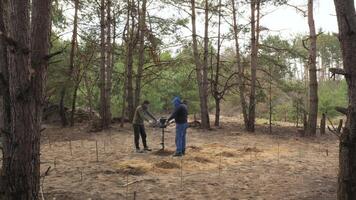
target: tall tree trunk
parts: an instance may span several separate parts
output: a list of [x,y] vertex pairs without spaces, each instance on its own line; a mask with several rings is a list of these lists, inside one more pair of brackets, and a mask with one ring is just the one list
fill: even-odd
[[[16,1],[11,3],[7,2],[5,9],[6,21],[8,30],[5,31],[10,39],[16,41],[16,45],[8,45],[8,53],[9,93],[11,117],[9,132],[4,135],[4,159],[3,164],[5,199],[39,199],[40,177],[40,135],[42,112],[42,106],[44,102],[44,93],[48,60],[47,58],[49,51],[50,18],[51,0],[32,0],[32,6],[29,0],[25,1]],[[31,17],[32,25],[30,25],[30,13]]]
[[251,59],[251,83],[249,100],[248,117],[248,122],[247,131],[252,132],[256,131],[255,130],[255,120],[256,100],[256,87],[257,75],[258,57],[258,53],[259,23],[260,13],[259,15],[260,9],[260,0],[252,0],[251,3]]
[[192,17],[192,31],[193,49],[194,59],[196,67],[197,80],[198,84],[199,92],[200,103],[201,117],[201,127],[204,129],[209,129],[210,127],[209,116],[207,102],[207,90],[203,91],[205,87],[207,89],[207,76],[208,54],[208,40],[209,42],[208,33],[208,19],[209,21],[208,12],[208,3],[209,2],[205,1],[205,23],[204,46],[204,58],[203,63],[201,62],[199,54],[196,29],[196,21],[195,4],[195,0],[191,0],[192,12],[191,19]]
[[339,28],[339,38],[341,45],[345,75],[348,87],[349,104],[346,124],[341,135],[339,149],[339,157],[338,200],[349,200],[356,199],[356,83],[355,79],[356,75],[356,69],[355,65],[356,61],[356,18],[355,5],[353,0],[334,0],[338,22]]
[[128,20],[130,21],[131,18],[131,23],[128,23],[128,39],[126,49],[126,66],[127,64],[126,71],[126,75],[127,77],[126,84],[127,96],[126,94],[127,108],[127,112],[129,120],[132,121],[134,116],[134,103],[133,82],[133,64],[134,58],[133,60],[134,52],[134,46],[135,40],[134,42],[135,22],[134,15],[135,3],[134,1],[130,2],[130,0],[128,0],[128,8],[129,16]]
[[[220,59],[221,41],[221,0],[219,0],[218,11],[218,39],[217,44],[218,42],[217,49],[216,66],[214,82],[213,87],[213,96],[215,100],[215,121],[214,125],[218,127],[220,126],[220,98],[218,84],[219,86],[220,68]],[[211,58],[213,55],[214,54],[211,54]]]
[[105,107],[106,105],[105,111],[106,109],[106,119],[108,126],[111,122],[111,117],[112,119],[111,110],[111,101],[112,77],[112,45],[111,41],[112,35],[111,31],[112,21],[111,10],[112,2],[111,0],[107,0],[107,19],[106,23],[107,27],[107,31],[106,50],[106,89],[105,87],[106,100]]
[[272,134],[272,117],[273,113],[272,100],[272,70],[270,65],[269,67],[269,133]]
[[[0,128],[4,131],[0,135],[0,145],[2,153],[1,158],[4,159],[4,154],[3,147],[6,146],[3,134],[5,132],[10,134],[11,128],[10,129],[11,121],[10,98],[8,83],[9,85],[8,74],[8,66],[7,51],[7,47],[6,43],[4,39],[0,37],[0,88],[1,108],[0,106],[1,117]],[[4,2],[2,0],[0,3],[0,31],[6,35],[4,16],[5,14]],[[4,188],[4,180],[3,173],[0,173],[0,200],[5,193]]]
[[[75,0],[74,20],[73,21],[73,28],[71,44],[70,61],[69,59],[70,71],[73,72],[74,72],[74,67],[75,69],[74,62],[76,61],[74,61],[76,53],[77,41],[77,34],[78,18],[79,0]],[[70,121],[70,125],[73,126],[74,126],[74,118],[76,101],[77,93],[77,88],[76,85],[73,92],[71,116]],[[74,77],[73,76],[74,84],[77,84],[77,79],[79,78],[79,74],[77,70],[75,70]],[[72,76],[72,73],[68,75]]]
[[240,103],[242,111],[244,122],[245,128],[247,131],[248,124],[248,120],[247,105],[245,97],[245,88],[244,81],[245,77],[244,72],[244,66],[242,65],[240,52],[239,41],[238,42],[239,37],[239,33],[237,21],[237,17],[236,13],[237,11],[235,5],[235,0],[232,0],[233,16],[233,27],[235,44],[236,58],[236,63],[238,70],[238,77],[239,75],[237,82],[239,91]]
[[146,8],[147,0],[142,0],[142,6],[139,19],[139,30],[138,30],[140,35],[139,36],[139,61],[138,65],[136,81],[135,94],[135,102],[134,104],[136,108],[138,106],[140,102],[141,92],[141,84],[143,72],[143,68],[145,63],[145,44],[144,37],[146,33],[146,24],[145,26],[146,20]]
[[59,111],[59,113],[61,121],[62,126],[64,127],[68,125],[68,122],[66,114],[65,103],[66,90],[66,86],[63,86],[60,93]]
[[106,42],[105,38],[106,34],[105,25],[106,25],[105,14],[105,0],[101,0],[100,11],[100,22],[101,26],[100,41],[101,46],[100,55],[100,106],[101,126],[104,129],[110,128],[109,127],[108,115],[107,110],[107,96],[106,92],[107,92],[106,88],[107,88],[106,82],[107,78],[106,61]]
[[309,62],[308,61],[309,71],[309,104],[307,133],[305,134],[308,136],[315,136],[316,132],[317,125],[318,105],[318,84],[317,80],[316,61],[316,45],[317,39],[314,20],[313,13],[313,0],[308,0],[308,21],[310,33]]

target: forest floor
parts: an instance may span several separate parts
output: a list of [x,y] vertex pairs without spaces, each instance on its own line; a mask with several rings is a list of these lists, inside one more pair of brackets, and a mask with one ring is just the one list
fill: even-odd
[[49,173],[42,182],[45,199],[67,200],[74,199],[101,199],[105,200],[130,199],[144,200],[195,199],[240,199],[273,200],[286,199],[331,200],[336,199],[338,160],[338,142],[336,137],[330,134],[312,139],[298,137],[296,127],[281,125],[273,127],[273,134],[269,135],[267,126],[262,124],[257,126],[256,134],[244,132],[240,120],[225,117],[222,124],[223,128],[210,131],[205,131],[197,129],[188,129],[187,138],[187,155],[181,158],[173,158],[174,146],[174,125],[168,127],[166,135],[166,152],[160,152],[161,129],[148,128],[148,142],[153,151],[148,153],[133,153],[133,135],[129,126],[121,128],[115,123],[111,130],[95,133],[88,133],[86,124],[78,125],[72,128],[62,128],[58,126],[47,125],[42,138],[41,151],[41,168],[42,174],[51,166]]

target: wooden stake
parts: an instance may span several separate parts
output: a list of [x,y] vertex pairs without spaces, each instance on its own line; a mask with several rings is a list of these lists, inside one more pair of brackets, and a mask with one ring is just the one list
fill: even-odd
[[70,153],[72,157],[73,155],[72,148],[72,144],[70,139],[69,143],[70,149]]
[[278,166],[280,162],[280,145],[278,140],[277,144],[278,142]]
[[56,163],[57,165],[56,161],[56,158],[54,158],[54,169],[56,169]]
[[180,173],[181,179],[181,190],[183,190],[183,156],[181,159],[181,169]]
[[51,141],[49,136],[48,139],[49,147],[51,150]]
[[219,156],[219,170],[218,168],[219,176],[219,181],[221,177],[221,169],[222,155],[222,151]]
[[133,196],[134,194],[134,198],[132,199],[136,200],[136,191],[134,191]]
[[96,162],[99,162],[98,151],[98,142],[96,140]]
[[126,191],[126,199],[128,200],[129,188],[129,175],[127,172],[126,177],[126,186],[127,184]]
[[106,140],[104,138],[104,153],[106,153]]

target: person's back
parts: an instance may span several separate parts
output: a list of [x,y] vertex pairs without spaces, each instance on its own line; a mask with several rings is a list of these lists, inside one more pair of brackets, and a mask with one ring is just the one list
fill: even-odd
[[141,105],[137,107],[135,111],[133,120],[132,124],[137,125],[143,125],[144,123],[144,119],[142,115],[145,113],[143,113],[144,111]]
[[181,124],[187,123],[188,113],[187,106],[184,104],[180,104],[177,108],[176,112],[176,116],[174,118],[176,123]]

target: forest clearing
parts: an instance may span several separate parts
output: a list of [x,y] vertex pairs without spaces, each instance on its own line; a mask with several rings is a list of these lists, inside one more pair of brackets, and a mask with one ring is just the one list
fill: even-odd
[[0,0],[0,200],[106,200],[110,199],[175,200],[216,200],[356,200],[356,9],[354,0]]
[[[42,171],[51,167],[49,174],[44,180],[43,188],[46,199],[135,199],[157,199],[167,200],[172,199],[287,199],[331,200],[336,198],[338,143],[336,137],[330,134],[312,139],[298,137],[294,126],[281,125],[276,127],[273,135],[268,135],[268,126],[258,123],[256,132],[252,134],[246,133],[237,119],[224,117],[224,128],[212,130],[208,133],[194,128],[188,129],[188,151],[186,156],[181,158],[174,158],[170,156],[174,153],[174,131],[172,127],[168,127],[166,142],[169,144],[164,153],[160,151],[160,130],[156,128],[148,128],[148,143],[153,147],[153,151],[142,154],[133,152],[132,139],[132,134],[130,129],[113,125],[113,129],[98,133],[87,133],[85,124],[81,124],[74,127],[64,129],[54,126],[48,126],[41,141]],[[96,154],[96,143],[98,150],[98,162]]]

